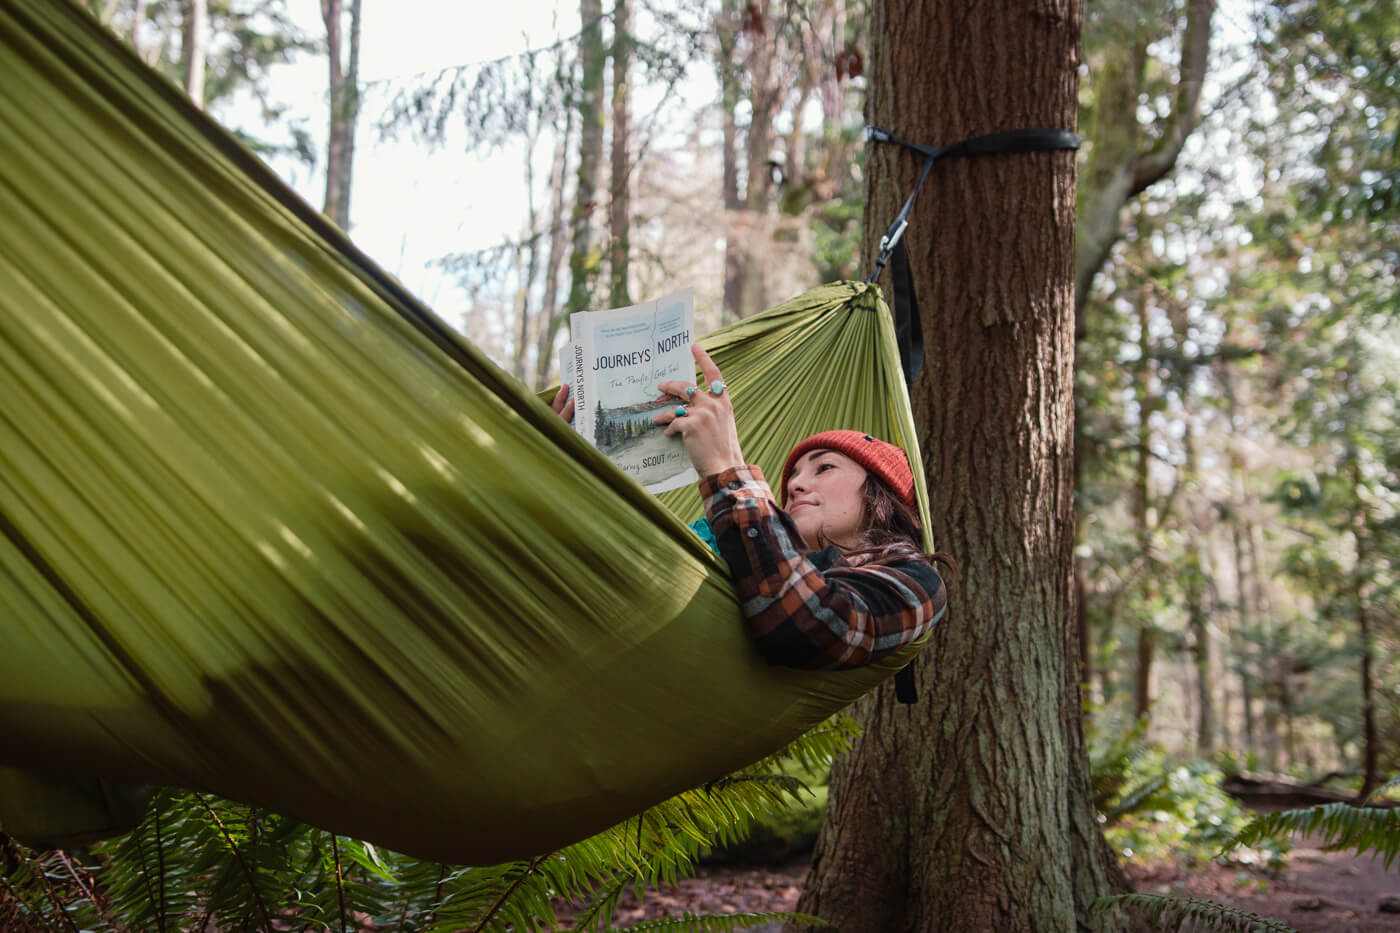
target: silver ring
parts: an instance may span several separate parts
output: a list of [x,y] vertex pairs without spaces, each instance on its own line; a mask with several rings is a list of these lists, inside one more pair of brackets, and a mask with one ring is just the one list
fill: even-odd
[[694,386],[688,386],[684,389],[684,393],[687,399],[692,398],[698,389]]
[[711,381],[709,388],[711,394],[717,396],[723,395],[726,389],[726,385],[724,381],[716,379],[716,380]]
[[674,416],[678,418],[686,416],[687,412],[684,406],[677,406],[674,410]]

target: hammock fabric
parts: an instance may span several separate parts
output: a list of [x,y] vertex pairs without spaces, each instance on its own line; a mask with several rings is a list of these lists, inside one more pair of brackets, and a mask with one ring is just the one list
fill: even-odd
[[[535,397],[434,317],[240,146],[69,2],[0,0],[0,499],[0,766],[0,817],[12,833],[74,838],[122,815],[123,801],[94,795],[97,778],[203,789],[426,858],[481,864],[552,850],[767,754],[859,696],[907,661],[910,651],[858,672],[815,674],[767,668],[748,644],[724,566],[682,523],[701,512],[693,489],[654,499],[587,445]],[[820,288],[703,340],[727,375],[749,455],[773,476],[792,442],[821,428],[868,430],[917,451],[890,318],[873,287],[844,282]]]

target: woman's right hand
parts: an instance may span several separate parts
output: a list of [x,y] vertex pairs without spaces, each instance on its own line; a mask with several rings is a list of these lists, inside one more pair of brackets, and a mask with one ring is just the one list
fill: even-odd
[[575,404],[570,391],[569,383],[563,383],[551,402],[551,408],[570,424],[574,420]]

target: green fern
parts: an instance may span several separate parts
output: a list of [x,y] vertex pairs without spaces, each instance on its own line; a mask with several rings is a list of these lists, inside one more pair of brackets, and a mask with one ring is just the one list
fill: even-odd
[[1376,788],[1364,799],[1363,804],[1385,797],[1392,791],[1400,791],[1400,773],[1393,777]]
[[1226,847],[1225,852],[1239,845],[1253,845],[1264,838],[1274,838],[1295,833],[1320,835],[1326,848],[1350,848],[1360,854],[1371,851],[1381,856],[1388,871],[1400,853],[1400,808],[1367,808],[1339,802],[1309,808],[1278,811],[1262,815],[1243,828]]
[[[38,853],[6,841],[5,860],[19,868],[0,879],[0,929],[118,933],[201,929],[212,922],[220,928],[258,930],[287,927],[309,931],[340,931],[362,916],[380,928],[405,931],[466,930],[475,933],[543,933],[558,929],[557,904],[582,905],[573,922],[580,933],[609,931],[620,895],[630,889],[640,898],[647,889],[688,875],[702,852],[742,839],[757,822],[784,810],[809,792],[801,780],[783,772],[784,762],[795,761],[809,771],[823,767],[848,747],[857,729],[850,717],[838,716],[748,769],[678,795],[613,828],[554,853],[495,866],[449,866],[423,861],[330,833],[260,809],[185,791],[161,791],[150,803],[145,821],[133,832],[100,847],[84,866],[63,853]],[[636,929],[717,930],[744,929],[790,918],[785,914],[687,915]]]
[[1192,898],[1183,898],[1164,895],[1136,893],[1098,898],[1091,909],[1095,912],[1104,912],[1122,907],[1132,913],[1150,920],[1154,929],[1165,931],[1179,930],[1188,921],[1192,923],[1192,930],[1209,930],[1224,933],[1298,933],[1295,929],[1279,922],[1213,902]]

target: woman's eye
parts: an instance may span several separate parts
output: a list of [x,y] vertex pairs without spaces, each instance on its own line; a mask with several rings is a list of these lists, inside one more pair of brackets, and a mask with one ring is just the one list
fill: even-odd
[[827,469],[834,468],[834,464],[825,463],[818,466],[816,472],[818,473],[825,472]]

